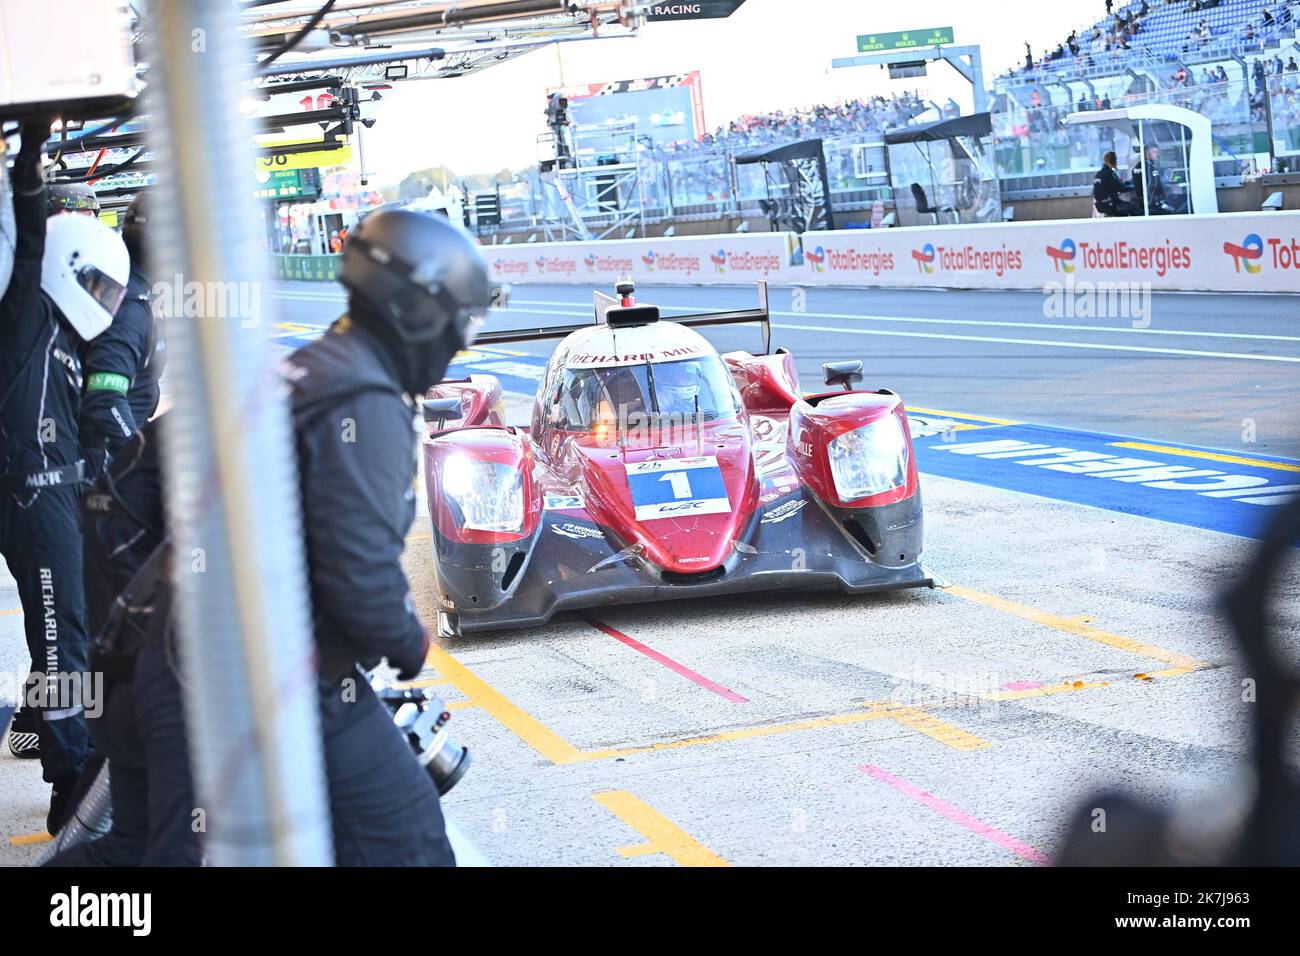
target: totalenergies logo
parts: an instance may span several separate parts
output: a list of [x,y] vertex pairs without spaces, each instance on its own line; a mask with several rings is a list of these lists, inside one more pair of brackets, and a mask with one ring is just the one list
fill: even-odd
[[818,245],[815,250],[805,250],[804,254],[806,259],[809,263],[815,272],[820,273],[824,272],[826,267],[826,253],[824,247]]
[[1050,245],[1046,247],[1046,254],[1053,260],[1054,268],[1057,272],[1072,273],[1076,270],[1074,262],[1077,252],[1077,246],[1073,239],[1066,237],[1057,248]]
[[935,249],[932,243],[928,243],[918,250],[914,249],[911,253],[913,258],[917,263],[919,271],[928,274],[934,273],[934,261],[936,256]]
[[653,251],[650,251],[640,257],[642,261],[648,271],[654,271],[655,266],[656,256]]
[[594,272],[596,268],[596,257],[593,253],[584,257],[583,262],[591,272]]
[[538,256],[535,261],[539,271],[545,271],[546,264],[546,260],[545,256]]
[[724,249],[720,249],[715,253],[710,254],[709,258],[714,267],[716,272],[725,274],[728,260],[727,254]]
[[1246,236],[1240,245],[1230,242],[1223,242],[1223,252],[1233,258],[1235,271],[1240,272],[1243,267],[1248,274],[1258,274],[1263,266],[1260,260],[1263,255],[1264,244],[1260,235],[1255,232]]

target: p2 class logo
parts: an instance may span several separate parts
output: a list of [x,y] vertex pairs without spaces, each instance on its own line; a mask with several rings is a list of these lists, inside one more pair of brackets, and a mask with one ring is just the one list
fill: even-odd
[[1260,235],[1255,232],[1246,236],[1240,245],[1225,241],[1223,245],[1223,252],[1233,258],[1235,272],[1239,272],[1244,268],[1248,274],[1258,274],[1261,270],[1264,243]]
[[1046,254],[1052,259],[1055,271],[1067,273],[1073,273],[1075,269],[1074,261],[1077,254],[1077,246],[1073,239],[1067,238],[1061,242],[1060,247],[1046,246]]
[[911,253],[912,257],[917,263],[919,271],[931,275],[934,271],[935,249],[932,243],[927,243],[919,250],[914,249]]

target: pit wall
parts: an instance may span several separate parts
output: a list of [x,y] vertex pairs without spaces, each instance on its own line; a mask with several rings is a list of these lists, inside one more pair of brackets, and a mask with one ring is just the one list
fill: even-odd
[[758,233],[582,242],[484,246],[494,280],[518,284],[572,284],[607,288],[626,275],[639,283],[700,285],[743,284],[763,279],[775,284],[816,286],[1038,289],[1051,282],[1148,282],[1153,290],[1300,293],[1300,211],[1120,219],[1093,219],[805,233]]

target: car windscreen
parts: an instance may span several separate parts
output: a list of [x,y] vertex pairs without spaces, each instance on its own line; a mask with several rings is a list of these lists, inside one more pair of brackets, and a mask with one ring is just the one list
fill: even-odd
[[553,413],[555,427],[568,431],[592,431],[599,426],[612,427],[618,422],[669,418],[710,421],[734,417],[736,410],[732,395],[730,377],[722,363],[714,357],[700,359],[595,368],[566,368]]

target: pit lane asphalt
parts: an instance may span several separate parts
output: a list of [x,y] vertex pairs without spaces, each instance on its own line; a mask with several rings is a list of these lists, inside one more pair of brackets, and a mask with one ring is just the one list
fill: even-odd
[[[460,827],[498,864],[673,865],[1042,864],[1060,844],[1066,812],[1098,788],[1114,786],[1167,805],[1222,786],[1242,771],[1250,706],[1242,701],[1243,666],[1214,600],[1251,551],[1248,540],[926,475],[927,560],[953,587],[866,597],[785,594],[631,607],[557,618],[546,628],[450,640],[435,650],[426,674],[453,707],[455,736],[473,749],[476,765],[445,802]],[[1192,335],[1042,329],[1041,297],[1017,293],[897,293],[809,290],[804,316],[787,316],[790,290],[773,290],[774,342],[792,349],[808,386],[826,359],[863,357],[871,385],[888,385],[914,405],[1297,458],[1300,434],[1293,408],[1300,363],[1267,358],[1299,358],[1296,299],[1156,295],[1151,329]],[[5,837],[38,830],[47,799],[36,768],[4,756],[0,760]],[[588,290],[516,286],[512,309],[492,327],[578,322],[587,314]],[[342,309],[341,298],[328,286],[286,283],[274,291],[281,322],[321,326]],[[412,529],[405,560],[419,611],[431,621],[435,586],[426,515]],[[642,289],[642,300],[697,309],[745,307],[750,294],[738,289]],[[1293,660],[1300,652],[1300,570],[1292,563],[1279,585],[1278,630]],[[21,614],[0,615],[0,666],[13,669],[21,652]],[[1140,353],[987,339],[1077,341],[1169,350]],[[832,317],[847,314],[990,322],[998,326],[964,326]],[[714,339],[723,347],[753,347],[758,338],[738,328]],[[40,849],[4,842],[0,862],[19,863]],[[0,609],[19,606],[11,581],[0,581]],[[1241,442],[1244,418],[1255,420],[1259,441]],[[528,400],[512,395],[510,409],[517,421]],[[1228,340],[1205,332],[1277,336]],[[901,337],[894,330],[941,334],[944,338]],[[812,324],[872,333],[809,330]]]

